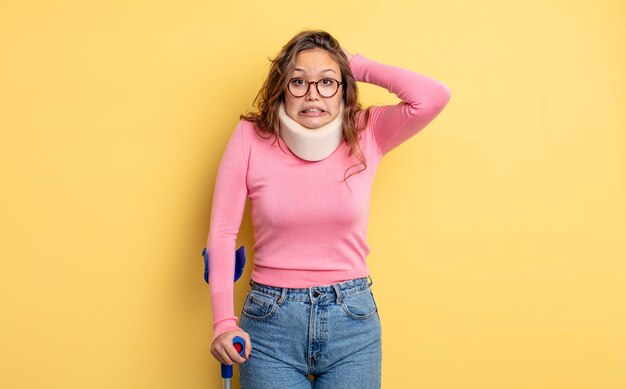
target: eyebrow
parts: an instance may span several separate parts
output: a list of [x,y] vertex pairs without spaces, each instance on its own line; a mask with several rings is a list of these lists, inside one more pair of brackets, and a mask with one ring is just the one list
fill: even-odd
[[[324,69],[319,72],[326,72],[330,71],[336,73],[333,69]],[[298,71],[307,71],[304,69],[300,68],[296,68],[293,70]]]

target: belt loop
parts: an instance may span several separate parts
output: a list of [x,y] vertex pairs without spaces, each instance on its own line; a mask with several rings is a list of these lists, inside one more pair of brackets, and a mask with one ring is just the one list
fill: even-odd
[[253,286],[254,283],[252,279],[250,279],[249,284],[251,286]]
[[332,285],[335,290],[337,297],[336,301],[338,305],[343,303],[343,297],[342,295],[339,287],[338,284],[334,284]]
[[277,301],[278,304],[281,305],[283,305],[282,304],[286,298],[287,288],[283,288],[285,287],[281,288],[281,294]]
[[368,286],[369,284],[370,288],[373,283],[373,281],[370,275],[368,275],[369,282]]

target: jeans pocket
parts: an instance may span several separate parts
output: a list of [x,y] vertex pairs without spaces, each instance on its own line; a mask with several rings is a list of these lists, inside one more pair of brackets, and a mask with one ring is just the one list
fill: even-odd
[[341,306],[344,312],[350,317],[354,319],[368,319],[377,316],[377,306],[370,288],[363,291],[343,298],[343,302]]
[[271,317],[276,312],[278,305],[276,302],[276,298],[271,296],[266,295],[254,290],[252,290],[247,293],[242,310],[242,314],[251,319],[258,320],[265,320]]

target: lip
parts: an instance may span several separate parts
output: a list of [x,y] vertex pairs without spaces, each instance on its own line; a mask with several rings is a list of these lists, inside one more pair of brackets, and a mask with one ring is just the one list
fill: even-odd
[[[324,116],[327,112],[320,107],[318,106],[310,106],[305,108],[298,113],[301,116],[310,117]],[[311,112],[309,113],[303,112],[310,109],[317,109],[321,111],[322,112]]]

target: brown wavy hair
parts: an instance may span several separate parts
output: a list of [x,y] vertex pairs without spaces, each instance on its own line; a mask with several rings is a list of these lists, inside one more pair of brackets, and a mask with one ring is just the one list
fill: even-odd
[[[253,106],[257,108],[259,112],[250,112],[246,115],[240,115],[240,119],[245,119],[255,124],[262,138],[267,139],[273,136],[281,148],[278,140],[280,124],[278,112],[280,104],[284,99],[284,91],[295,66],[296,55],[303,50],[318,48],[324,49],[338,64],[342,74],[344,110],[342,124],[342,138],[350,147],[349,156],[355,154],[360,162],[349,167],[344,174],[344,182],[352,175],[367,169],[367,164],[358,144],[359,133],[364,130],[369,118],[371,106],[364,110],[358,100],[357,84],[350,68],[349,62],[338,41],[328,32],[321,30],[306,30],[298,33],[284,46],[274,59],[267,58],[271,61],[269,73],[264,83],[253,102]],[[346,173],[353,167],[363,164],[362,169],[345,178]],[[361,123],[357,123],[357,115],[359,111],[364,111],[364,117]]]

